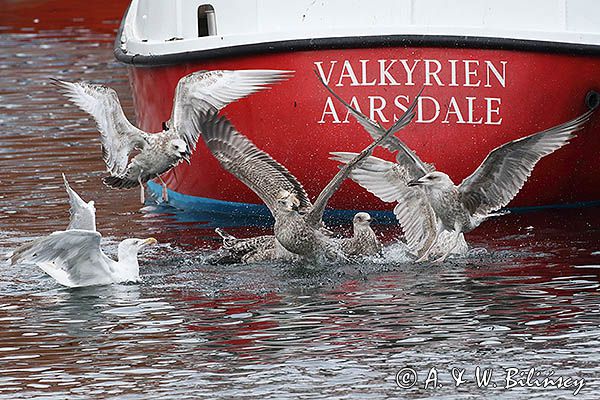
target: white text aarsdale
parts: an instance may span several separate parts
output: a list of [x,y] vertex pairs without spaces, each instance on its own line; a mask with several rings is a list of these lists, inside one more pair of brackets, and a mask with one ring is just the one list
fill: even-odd
[[[502,98],[497,95],[499,89],[506,88],[507,61],[475,60],[450,60],[442,61],[434,59],[389,59],[369,60],[363,59],[356,63],[346,60],[314,61],[314,66],[321,79],[332,86],[343,87],[402,87],[425,86],[479,88],[493,94],[482,96],[452,96],[442,99],[423,94],[418,101],[416,123],[432,123],[438,121],[442,123],[497,125],[502,124],[501,110]],[[397,112],[404,112],[413,99],[405,93],[398,93],[392,100],[380,95],[352,96],[348,101],[355,108],[370,118],[384,123],[398,119]],[[318,123],[349,123],[349,114],[345,108],[327,97]],[[423,77],[423,82],[416,82],[416,75]]]

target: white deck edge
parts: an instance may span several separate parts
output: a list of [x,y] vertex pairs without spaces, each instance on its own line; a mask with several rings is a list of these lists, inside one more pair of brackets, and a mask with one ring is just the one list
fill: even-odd
[[[577,21],[580,16],[569,14],[568,4],[576,4],[579,10],[588,3],[600,12],[600,0],[556,0],[555,21],[565,20],[564,24],[554,25],[555,30],[543,29],[553,25],[549,23],[539,24],[532,23],[532,29],[515,29],[509,25],[505,27],[471,26],[468,20],[463,25],[417,24],[408,25],[399,23],[395,26],[367,26],[361,26],[325,28],[318,27],[315,23],[308,25],[290,23],[284,32],[275,22],[273,26],[258,23],[246,29],[238,28],[234,23],[239,14],[231,16],[232,21],[227,21],[229,16],[223,8],[217,8],[217,22],[223,23],[215,36],[194,37],[193,32],[197,28],[188,26],[196,19],[188,14],[197,9],[198,4],[211,3],[195,0],[171,0],[167,1],[153,0],[133,0],[124,21],[120,44],[120,50],[126,55],[155,56],[220,49],[229,47],[299,40],[335,38],[349,38],[371,36],[413,36],[417,35],[492,38],[510,39],[579,45],[600,46],[600,24],[596,27],[597,32],[579,32],[578,29],[589,29],[590,21],[579,27],[568,27],[567,16]],[[295,15],[281,14],[287,12],[280,7],[272,18],[288,18],[296,22]],[[327,25],[328,17],[327,10],[316,10],[317,17]],[[211,2],[218,6],[225,1],[235,3],[241,0],[215,0]],[[403,22],[420,19],[412,15],[404,18]],[[480,2],[485,0],[456,0],[467,4],[473,1]],[[270,0],[258,0],[251,2],[244,0],[250,3],[268,2]],[[402,0],[413,5],[415,0]],[[161,18],[159,22],[153,22],[157,17],[157,13]],[[236,12],[235,7],[230,6],[232,14]],[[378,1],[389,5],[387,0]],[[440,13],[447,11],[442,9],[435,12]],[[144,14],[139,16],[139,10],[143,10]],[[439,0],[417,0],[435,2]],[[191,7],[186,12],[183,7]],[[365,20],[369,20],[369,15],[365,15]],[[254,15],[258,21],[262,19]],[[290,13],[297,12],[294,8]]]

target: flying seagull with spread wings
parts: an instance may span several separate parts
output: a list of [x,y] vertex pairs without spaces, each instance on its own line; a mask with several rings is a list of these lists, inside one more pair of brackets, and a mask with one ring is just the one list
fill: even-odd
[[[448,252],[455,254],[465,254],[468,249],[463,233],[459,234],[458,239],[450,238],[451,232],[442,231],[436,240],[435,234],[438,222],[435,214],[426,197],[422,195],[419,189],[406,186],[411,181],[425,175],[413,174],[402,164],[398,162],[395,163],[372,156],[365,159],[350,175],[351,179],[385,202],[396,203],[393,211],[401,226],[406,240],[408,249],[419,257],[423,256],[425,251],[431,246],[430,253],[442,255]],[[344,164],[350,161],[357,154],[349,152],[331,152],[332,159]]]
[[139,280],[138,251],[145,246],[158,243],[155,238],[142,239],[125,239],[118,245],[118,261],[114,261],[103,253],[100,247],[101,235],[95,229],[95,210],[93,201],[85,203],[75,191],[71,189],[63,174],[64,183],[70,199],[70,222],[67,230],[54,232],[48,236],[34,240],[19,247],[10,256],[12,264],[23,263],[32,263],[36,265],[62,285],[69,287],[80,287],[125,282],[134,282]]
[[[427,173],[435,170],[433,166],[424,162],[396,136],[392,135],[381,141],[381,146],[396,154],[396,164],[373,156],[367,157],[360,165],[351,172],[350,178],[372,193],[383,201],[397,203],[394,212],[403,230],[409,249],[418,255],[431,245],[434,254],[443,254],[448,250],[450,240],[448,232],[442,232],[437,241],[433,242],[434,237],[430,234],[436,230],[436,218],[428,203],[415,192],[405,185],[410,181],[419,178]],[[346,107],[351,114],[371,136],[375,140],[381,138],[386,131],[380,124],[370,119],[346,102],[317,75],[323,86],[339,101]],[[332,152],[332,159],[345,164],[355,157],[357,153],[347,152]],[[461,254],[467,251],[468,246],[461,232],[457,244],[452,243],[450,252]],[[421,211],[407,213],[406,209],[411,210],[418,209]]]
[[[195,148],[199,135],[197,128],[192,122],[199,114],[212,110],[219,110],[231,103],[292,76],[292,71],[266,70],[216,70],[195,72],[180,79],[175,92],[172,113],[162,132],[150,134],[139,129],[130,123],[124,113],[115,90],[105,86],[83,82],[53,81],[70,100],[93,117],[101,134],[103,157],[110,175],[102,180],[110,187],[130,189],[139,185],[141,203],[145,202],[143,184],[151,179],[158,178],[163,183],[163,200],[168,201],[166,186],[161,176],[183,160],[188,160]],[[136,149],[140,152],[130,159],[130,154]]]
[[223,168],[235,176],[257,194],[270,210],[275,219],[274,232],[276,240],[288,251],[308,260],[326,260],[344,259],[339,244],[323,233],[323,214],[328,201],[360,161],[372,154],[373,149],[383,140],[408,124],[414,116],[415,101],[403,116],[379,139],[369,145],[338,172],[322,191],[313,205],[299,180],[267,153],[259,149],[224,117],[218,117],[213,111],[197,120],[201,134],[208,148],[221,164]]
[[[516,196],[527,180],[538,161],[567,144],[591,117],[596,108],[592,108],[577,118],[546,130],[504,144],[491,151],[479,167],[459,185],[455,185],[447,174],[435,170],[433,166],[424,162],[396,136],[384,140],[382,146],[396,153],[396,164],[374,157],[369,157],[351,173],[350,178],[385,202],[397,202],[394,212],[403,229],[409,248],[420,256],[419,261],[425,261],[436,247],[445,244],[442,254],[436,261],[442,261],[464,242],[463,233],[471,231],[506,205]],[[380,138],[384,131],[379,125],[373,122],[338,97],[374,139]],[[356,154],[337,152],[332,154],[334,159],[343,163],[349,162]]]

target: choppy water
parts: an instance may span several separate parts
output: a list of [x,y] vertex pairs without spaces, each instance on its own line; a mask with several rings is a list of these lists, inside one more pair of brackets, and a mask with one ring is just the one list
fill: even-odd
[[[5,252],[30,238],[66,227],[69,217],[59,172],[65,172],[83,198],[96,200],[99,230],[103,233],[108,251],[114,254],[116,242],[131,235],[158,237],[163,246],[143,254],[142,283],[70,290],[61,287],[33,266],[12,267],[2,260],[0,282],[0,398],[155,398],[162,396],[176,398],[448,398],[572,398],[575,389],[505,388],[506,368],[536,369],[547,373],[586,381],[577,398],[596,399],[600,390],[600,290],[600,209],[594,208],[514,214],[490,222],[467,237],[479,249],[471,257],[438,266],[424,267],[408,263],[402,252],[392,247],[384,260],[314,270],[286,265],[213,266],[204,261],[218,242],[207,225],[223,222],[158,207],[139,208],[137,191],[123,192],[108,190],[99,182],[103,172],[97,132],[84,114],[67,105],[48,82],[49,77],[96,80],[116,88],[128,115],[133,116],[125,69],[111,58],[112,36],[80,28],[55,31],[3,30],[0,62],[0,252]],[[412,389],[402,389],[395,383],[396,373],[405,367],[416,370],[420,380]],[[493,380],[498,387],[478,388],[474,382],[476,366],[494,369]],[[425,379],[435,366],[442,388],[424,389]],[[466,383],[455,389],[450,370],[464,367]],[[396,227],[376,226],[388,239],[398,233]],[[267,229],[241,227],[232,231],[243,235]]]

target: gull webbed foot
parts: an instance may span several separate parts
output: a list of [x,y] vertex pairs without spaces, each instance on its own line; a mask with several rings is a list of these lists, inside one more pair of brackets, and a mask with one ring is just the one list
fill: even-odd
[[169,200],[167,186],[166,184],[160,175],[157,175],[157,177],[160,181],[162,186],[162,198],[163,202],[168,203]]

